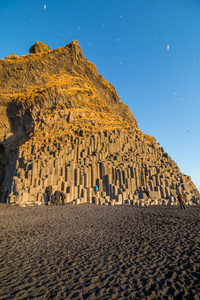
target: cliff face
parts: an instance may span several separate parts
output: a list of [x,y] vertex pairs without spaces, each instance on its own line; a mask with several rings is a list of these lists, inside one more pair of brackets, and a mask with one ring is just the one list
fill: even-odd
[[[74,108],[83,107],[98,111],[110,111],[130,121],[137,126],[137,122],[128,107],[121,102],[114,87],[103,78],[97,71],[95,65],[91,63],[85,58],[77,41],[74,41],[63,48],[41,52],[41,45],[40,52],[23,56],[12,59],[13,55],[9,56],[4,60],[0,60],[0,68],[1,88],[0,95],[2,104],[6,104],[13,101],[26,107],[31,107],[32,110],[37,104],[41,107],[49,108],[58,105],[63,105],[69,108]],[[36,50],[33,51],[37,52],[38,47],[34,45]]]
[[[30,48],[30,54],[19,57],[13,54],[0,61],[0,168],[0,183],[4,190],[8,190],[10,202],[22,204],[43,204],[45,186],[50,184],[66,193],[66,201],[104,203],[117,204],[134,202],[142,205],[143,194],[140,189],[142,184],[148,187],[153,192],[154,202],[174,203],[175,189],[175,183],[180,183],[188,203],[197,202],[199,196],[196,188],[189,177],[181,174],[179,168],[156,142],[154,138],[143,134],[138,128],[136,120],[127,106],[121,102],[114,87],[109,83],[97,72],[96,67],[85,58],[77,41],[73,41],[65,47],[57,49],[51,51],[49,47],[39,42]],[[100,187],[100,191],[95,198],[92,194],[92,187],[96,184]]]

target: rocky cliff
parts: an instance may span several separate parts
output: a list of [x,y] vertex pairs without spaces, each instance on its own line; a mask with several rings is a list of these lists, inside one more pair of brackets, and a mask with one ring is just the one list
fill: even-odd
[[[199,194],[190,177],[181,173],[177,165],[160,146],[153,137],[146,135],[139,130],[136,120],[128,107],[121,102],[114,87],[103,78],[97,71],[95,66],[85,58],[77,41],[73,41],[65,47],[53,50],[39,41],[30,48],[30,54],[19,57],[13,53],[0,62],[0,187],[10,195],[6,198],[11,202],[23,205],[40,204],[44,203],[44,193],[46,185],[52,185],[54,190],[58,188],[66,194],[66,203],[76,203],[119,204],[126,203],[139,205],[162,204],[177,204],[175,184],[179,183],[188,204],[199,203]],[[152,199],[147,201],[141,189],[144,184],[151,190]],[[96,183],[99,187],[100,191],[94,196],[93,187]]]

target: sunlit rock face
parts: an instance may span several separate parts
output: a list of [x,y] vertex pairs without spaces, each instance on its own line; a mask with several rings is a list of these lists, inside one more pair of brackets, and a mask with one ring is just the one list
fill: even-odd
[[20,57],[19,56],[13,53],[11,54],[10,55],[5,57],[5,59],[12,60],[16,60]]
[[[0,179],[1,189],[8,194],[7,200],[21,205],[43,205],[45,200],[45,187],[52,184],[53,192],[58,189],[64,192],[66,203],[91,203],[109,205],[129,204],[140,205],[168,204],[172,205],[177,204],[175,186],[178,182],[188,204],[194,204],[199,202],[199,194],[190,177],[181,173],[177,165],[164,151],[153,137],[146,135],[139,130],[137,122],[129,108],[121,102],[114,87],[99,74],[95,66],[85,58],[77,41],[73,42],[63,47],[51,51],[49,47],[39,41],[31,47],[30,54],[19,57],[11,55],[0,61]],[[142,191],[142,186],[146,186],[151,191],[151,199],[147,200]],[[98,185],[99,191],[95,194],[93,190],[94,185]]]
[[39,41],[37,42],[32,46],[31,47],[29,50],[29,53],[36,53],[34,54],[39,53],[49,52],[51,51],[50,47],[43,43]]

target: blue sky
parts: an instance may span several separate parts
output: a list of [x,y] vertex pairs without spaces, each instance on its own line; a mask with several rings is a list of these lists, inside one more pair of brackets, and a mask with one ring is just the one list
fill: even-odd
[[100,74],[107,80],[114,85],[122,101],[128,105],[136,118],[140,129],[145,133],[154,136],[165,150],[178,165],[182,173],[190,175],[200,191],[200,53],[200,0],[79,0],[35,0],[31,1],[19,0],[0,0],[0,58],[4,58],[12,53],[19,55],[27,54],[31,46],[37,41],[41,41],[47,44],[52,49],[64,46],[73,40],[78,40],[85,57],[96,65]]

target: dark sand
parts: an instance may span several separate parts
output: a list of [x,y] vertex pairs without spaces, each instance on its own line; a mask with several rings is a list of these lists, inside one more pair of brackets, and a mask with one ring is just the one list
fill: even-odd
[[77,206],[69,205],[55,207],[51,206],[35,207],[29,207],[25,208],[0,204],[1,227],[0,238],[1,244],[0,299],[200,299],[200,206],[187,207],[186,211],[181,211],[179,207],[156,206],[152,207],[81,205]]

